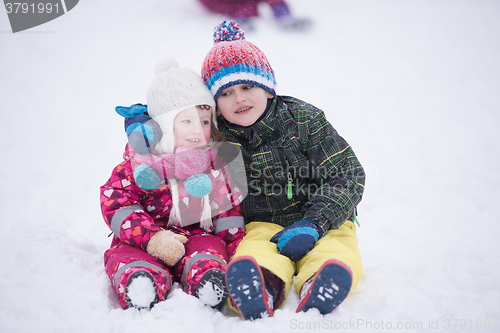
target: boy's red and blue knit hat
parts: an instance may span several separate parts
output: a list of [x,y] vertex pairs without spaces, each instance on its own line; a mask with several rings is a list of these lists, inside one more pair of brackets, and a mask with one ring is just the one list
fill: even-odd
[[214,29],[214,45],[205,58],[202,68],[202,78],[216,100],[224,89],[239,84],[251,84],[262,88],[275,96],[276,82],[273,69],[271,67],[264,53],[257,47],[253,44],[245,40],[244,32],[241,28],[239,24],[233,21],[224,21]]

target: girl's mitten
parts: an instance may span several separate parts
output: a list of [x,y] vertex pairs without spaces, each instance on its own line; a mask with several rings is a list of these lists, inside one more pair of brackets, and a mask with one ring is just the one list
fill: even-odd
[[148,244],[147,248],[147,252],[151,255],[160,259],[164,262],[169,266],[173,266],[184,256],[185,252],[185,248],[183,243],[187,241],[186,237],[182,235],[176,234],[171,231],[165,230],[161,230],[154,234],[151,238]]

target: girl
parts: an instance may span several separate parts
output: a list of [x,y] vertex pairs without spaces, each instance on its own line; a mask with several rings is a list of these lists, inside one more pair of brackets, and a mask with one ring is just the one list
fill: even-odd
[[179,282],[184,291],[199,298],[208,305],[220,309],[227,297],[224,277],[226,265],[244,234],[243,219],[237,208],[244,195],[230,180],[228,168],[220,156],[222,148],[216,148],[215,143],[223,138],[216,129],[213,98],[198,75],[189,69],[179,67],[175,60],[170,59],[159,63],[156,67],[156,77],[148,91],[148,107],[138,104],[128,107],[117,107],[117,112],[126,117],[126,128],[129,140],[124,156],[124,161],[114,169],[110,178],[101,188],[101,206],[104,220],[113,232],[111,248],[104,253],[105,268],[121,306],[125,309],[131,307],[148,308],[165,299],[175,280]]

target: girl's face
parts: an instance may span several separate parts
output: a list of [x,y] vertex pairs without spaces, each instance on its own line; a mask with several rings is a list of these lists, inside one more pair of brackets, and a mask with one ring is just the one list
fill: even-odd
[[210,127],[212,118],[212,109],[210,108],[205,109],[198,106],[192,107],[182,111],[174,118],[174,129],[175,147],[188,147],[192,148],[205,146],[209,143],[211,135]]
[[273,98],[272,94],[261,88],[250,84],[238,84],[223,90],[217,100],[217,105],[220,112],[225,119],[230,122],[242,126],[249,126],[254,124],[265,111],[267,106],[267,102],[269,98]]

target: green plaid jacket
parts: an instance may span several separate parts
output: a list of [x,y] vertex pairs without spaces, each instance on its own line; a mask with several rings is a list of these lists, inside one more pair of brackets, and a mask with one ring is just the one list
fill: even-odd
[[341,137],[327,120],[322,110],[292,97],[278,96],[270,102],[264,115],[253,126],[243,127],[227,122],[220,116],[219,128],[226,136],[226,141],[241,148],[245,164],[248,188],[248,194],[241,205],[246,224],[255,221],[272,222],[286,227],[299,220],[311,220],[322,226],[324,230],[336,229],[348,219],[352,220],[357,205],[360,201],[364,190],[365,174],[361,165],[348,143]]

